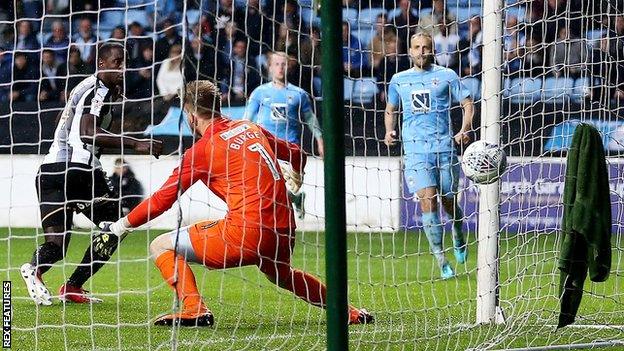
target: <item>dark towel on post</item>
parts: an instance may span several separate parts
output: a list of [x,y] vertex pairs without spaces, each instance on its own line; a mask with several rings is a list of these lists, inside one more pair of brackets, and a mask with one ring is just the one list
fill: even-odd
[[562,224],[562,237],[558,267],[561,271],[560,282],[560,311],[558,329],[574,322],[583,295],[583,286],[588,270],[591,281],[602,282],[608,279],[611,265],[611,208],[607,166],[601,136],[595,128],[588,124],[579,124],[576,128],[568,155],[563,199],[564,209]]

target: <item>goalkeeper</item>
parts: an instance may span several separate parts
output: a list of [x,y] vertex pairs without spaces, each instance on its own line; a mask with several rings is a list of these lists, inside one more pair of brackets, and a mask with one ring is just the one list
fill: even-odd
[[[313,112],[309,95],[302,89],[286,81],[288,62],[291,58],[284,52],[275,52],[268,55],[268,67],[272,81],[256,88],[251,94],[245,112],[245,118],[257,123],[279,138],[300,145],[301,141],[302,122],[308,125],[314,136],[320,156],[323,157],[324,147],[321,130],[317,118]],[[305,192],[293,192],[289,191],[288,195],[297,210],[299,219],[305,218]]]
[[[431,36],[423,31],[411,36],[409,53],[414,63],[414,68],[394,74],[389,84],[388,97],[385,113],[385,142],[389,147],[397,142],[395,129],[396,123],[395,110],[401,104],[403,111],[402,134],[404,154],[405,177],[409,191],[417,196],[422,214],[423,226],[432,252],[436,258],[441,271],[441,277],[445,280],[454,276],[453,269],[445,257],[443,249],[442,227],[438,210],[437,198],[439,193],[446,213],[451,216],[455,258],[458,263],[466,263],[467,249],[462,224],[463,213],[457,202],[457,189],[459,166],[453,141],[461,145],[470,142],[468,133],[471,129],[474,107],[469,91],[464,87],[456,73],[449,69],[433,64],[433,45]],[[461,103],[463,110],[463,118],[461,130],[454,136],[451,135],[450,111],[451,96]]]
[[[112,224],[95,239],[94,251],[107,256],[129,231],[157,217],[172,206],[178,197],[178,189],[184,191],[197,182],[205,183],[211,191],[226,202],[228,211],[224,219],[213,221],[204,221],[161,235],[150,243],[151,256],[166,282],[174,289],[183,306],[182,312],[162,316],[155,321],[156,325],[204,326],[213,324],[213,316],[200,296],[193,273],[188,263],[193,262],[215,269],[255,265],[274,283],[316,306],[325,307],[325,285],[312,275],[291,267],[290,262],[295,240],[295,228],[294,215],[286,191],[285,180],[296,190],[302,183],[301,173],[307,158],[296,144],[281,140],[252,122],[230,120],[220,115],[220,95],[216,86],[208,81],[197,81],[186,84],[183,100],[189,123],[199,139],[184,155],[181,166],[175,170],[162,187],[123,218]],[[349,307],[349,321],[353,324],[373,322],[373,318],[366,310]],[[278,159],[291,162],[292,170],[289,174],[283,174],[278,165]]]
[[[72,90],[54,133],[54,140],[37,174],[36,185],[40,205],[41,219],[45,240],[34,252],[31,261],[21,266],[20,273],[26,284],[30,296],[36,304],[48,305],[52,303],[51,295],[42,279],[42,275],[65,256],[70,241],[73,212],[84,213],[95,223],[119,219],[119,209],[111,183],[102,170],[98,157],[100,148],[121,148],[134,149],[137,153],[160,155],[162,142],[148,139],[141,140],[112,134],[107,130],[112,122],[111,108],[114,102],[121,97],[123,89],[124,47],[116,43],[109,43],[101,46],[98,51],[98,72],[86,78]],[[103,266],[110,256],[93,255],[88,247],[82,261],[59,291],[60,300],[78,303],[94,303],[102,300],[89,295],[81,286]]]

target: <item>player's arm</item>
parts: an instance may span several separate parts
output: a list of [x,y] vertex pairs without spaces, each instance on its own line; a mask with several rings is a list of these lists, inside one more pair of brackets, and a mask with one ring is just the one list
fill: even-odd
[[453,77],[450,85],[451,87],[451,93],[456,100],[460,102],[463,110],[462,125],[461,129],[454,137],[455,142],[461,145],[468,143],[470,141],[470,137],[469,133],[472,129],[472,124],[474,113],[474,102],[470,95],[470,91],[465,87],[456,73],[452,72]]
[[388,89],[388,96],[385,110],[384,115],[384,119],[385,133],[384,142],[387,146],[391,146],[395,145],[397,141],[396,134],[396,110],[399,103],[399,97],[398,92],[396,88],[396,84],[391,80]]
[[320,125],[316,116],[312,109],[312,106],[310,98],[306,92],[302,98],[302,105],[301,110],[303,117],[304,122],[308,127],[311,131],[316,141],[319,154],[321,158],[324,156],[324,143],[322,135],[322,131]]
[[144,200],[126,216],[111,224],[104,227],[102,232],[93,238],[93,250],[104,257],[109,256],[114,252],[118,244],[126,235],[131,230],[142,225],[159,216],[171,207],[175,201],[179,198],[178,194],[182,194],[197,181],[207,176],[209,172],[208,159],[204,153],[204,144],[200,143],[195,145],[184,153],[182,165],[176,167],[165,183],[153,194],[148,198]]
[[112,133],[100,127],[97,123],[97,116],[87,113],[82,116],[80,127],[81,140],[85,143],[94,145],[99,147],[120,149],[121,148],[129,148],[143,154],[152,154],[158,157],[162,152],[162,142],[158,140],[148,139],[140,139]]
[[244,119],[254,122],[256,122],[258,113],[260,108],[260,101],[258,97],[259,93],[257,87],[251,94],[248,101],[246,108],[245,107]]
[[301,173],[304,168],[307,161],[307,156],[299,145],[277,138],[272,134],[263,128],[259,127],[267,139],[278,160],[289,162],[296,173]]
[[463,110],[462,125],[460,131],[456,134],[454,138],[457,143],[461,145],[461,144],[468,143],[470,140],[469,132],[472,130],[472,125],[474,114],[474,103],[472,98],[468,97],[461,101],[461,105]]

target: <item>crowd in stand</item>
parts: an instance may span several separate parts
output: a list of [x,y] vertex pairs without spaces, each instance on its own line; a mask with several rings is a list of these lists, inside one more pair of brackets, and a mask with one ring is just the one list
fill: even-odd
[[[130,99],[149,99],[156,95],[168,101],[174,98],[183,80],[210,79],[220,82],[225,105],[242,105],[251,91],[266,79],[266,54],[271,51],[286,51],[291,57],[288,73],[288,81],[300,86],[314,96],[320,96],[320,21],[313,13],[311,0],[250,0],[188,1],[157,0],[155,5],[141,7],[142,0],[22,0],[0,2],[0,102],[65,101],[72,88],[95,70],[97,44],[107,40],[116,40],[125,45],[127,52],[125,96]],[[342,28],[344,73],[349,78],[374,77],[378,87],[378,99],[385,100],[385,85],[395,73],[410,67],[408,52],[409,36],[419,30],[429,31],[434,38],[436,63],[455,70],[461,77],[480,78],[483,46],[482,19],[478,11],[458,19],[458,9],[473,9],[480,6],[480,1],[460,0],[429,0],[363,1],[343,0],[345,17]],[[582,1],[548,0],[528,0],[507,5],[503,42],[503,73],[505,77],[588,77],[595,87],[592,96],[615,100],[624,98],[622,69],[624,25],[624,16],[595,15],[588,19]],[[105,14],[139,8],[144,18],[126,24],[109,22]],[[375,16],[364,21],[358,16],[365,12]],[[182,18],[183,7],[192,15]],[[181,37],[187,24],[186,38]]]

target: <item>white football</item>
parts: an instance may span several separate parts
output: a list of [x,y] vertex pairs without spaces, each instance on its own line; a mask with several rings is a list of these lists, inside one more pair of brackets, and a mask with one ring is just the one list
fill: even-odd
[[479,184],[489,184],[495,181],[505,172],[507,164],[505,152],[497,145],[481,141],[476,141],[468,146],[464,152],[461,164],[464,174],[473,181]]

